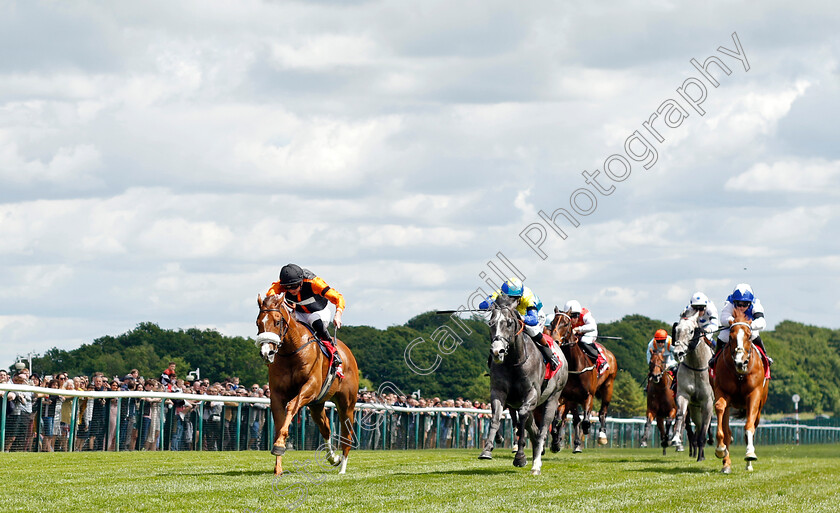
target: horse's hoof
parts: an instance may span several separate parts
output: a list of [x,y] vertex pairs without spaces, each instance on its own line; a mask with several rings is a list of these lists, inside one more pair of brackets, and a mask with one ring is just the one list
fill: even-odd
[[488,451],[483,451],[478,457],[478,459],[483,460],[491,460],[493,459],[492,454]]
[[573,454],[577,454],[582,452],[582,448],[580,446],[576,446],[573,450]]
[[754,453],[756,452],[748,452],[745,457],[745,461],[755,461],[758,459],[756,454]]
[[273,445],[271,450],[271,454],[275,456],[283,456],[287,448],[283,445]]
[[723,467],[721,471],[724,474],[731,474],[732,470],[731,471],[731,467]]
[[332,456],[328,457],[327,456],[327,461],[333,466],[338,466],[342,463],[343,455],[341,454],[333,454]]
[[681,445],[677,445],[675,449],[676,452],[684,452],[684,447]]
[[562,448],[558,442],[558,444],[552,443],[550,447],[551,452],[553,453],[557,453],[561,451],[563,449]]
[[541,475],[541,470],[539,469],[532,469],[531,474],[531,475],[536,476]]
[[715,456],[720,459],[724,458],[727,455],[728,451],[724,446],[724,448],[716,447],[715,452]]
[[513,465],[516,467],[525,467],[527,464],[527,457],[523,456],[519,457],[519,456],[515,457],[513,461]]
[[641,442],[640,447],[643,448],[647,448],[648,446],[647,442]]
[[599,437],[598,440],[598,444],[603,446],[608,444],[608,440],[606,436],[602,437]]

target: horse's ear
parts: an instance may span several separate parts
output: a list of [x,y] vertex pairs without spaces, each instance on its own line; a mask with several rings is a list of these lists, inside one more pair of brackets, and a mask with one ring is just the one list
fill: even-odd
[[262,301],[261,294],[258,294],[257,299],[258,306],[262,307]]
[[555,304],[554,309],[554,313],[557,314],[559,313],[559,309]]

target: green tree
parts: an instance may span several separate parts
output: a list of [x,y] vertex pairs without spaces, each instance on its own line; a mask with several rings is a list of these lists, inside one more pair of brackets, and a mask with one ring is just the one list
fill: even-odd
[[646,408],[646,400],[643,393],[643,389],[628,371],[619,370],[614,385],[612,400],[610,404],[610,411],[613,416],[628,417],[644,415]]

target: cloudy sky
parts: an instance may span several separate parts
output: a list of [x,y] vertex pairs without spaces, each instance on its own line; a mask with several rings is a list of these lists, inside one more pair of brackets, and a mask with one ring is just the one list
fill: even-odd
[[[549,308],[576,297],[602,322],[634,313],[671,321],[695,289],[704,290],[719,306],[737,282],[748,281],[762,300],[771,326],[786,318],[838,329],[840,275],[840,71],[840,7],[830,2],[639,2],[525,2],[456,2],[359,1],[355,2],[0,2],[0,363],[9,364],[18,353],[72,347],[152,321],[166,328],[213,327],[228,335],[255,335],[256,295],[265,291],[284,263],[297,262],[321,275],[347,298],[346,324],[388,327],[429,309],[458,307],[481,285],[486,262],[502,251],[527,277],[526,281]],[[654,142],[642,125],[669,99],[681,101],[688,116],[675,129],[655,120],[665,141],[654,143],[659,159],[647,170],[637,161],[622,182],[604,175],[603,161],[612,154],[626,155],[625,140],[637,130]],[[543,261],[519,236],[543,212],[570,208],[570,196],[586,186],[598,202],[575,228],[560,217],[566,241],[548,229]],[[703,78],[690,62],[714,55],[732,71],[729,75],[710,65],[720,87],[707,86],[702,117],[676,91],[687,78]],[[602,187],[616,187],[609,195],[599,194],[580,174],[597,170]],[[737,33],[750,69],[717,48],[737,49],[732,34]]]

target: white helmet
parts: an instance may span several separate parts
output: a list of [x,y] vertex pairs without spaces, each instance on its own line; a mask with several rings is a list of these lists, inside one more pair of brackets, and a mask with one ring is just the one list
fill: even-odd
[[571,313],[582,313],[582,308],[580,304],[577,300],[568,300],[564,307],[564,311]]
[[709,302],[708,297],[703,293],[698,291],[693,294],[690,301],[690,306],[707,306]]

